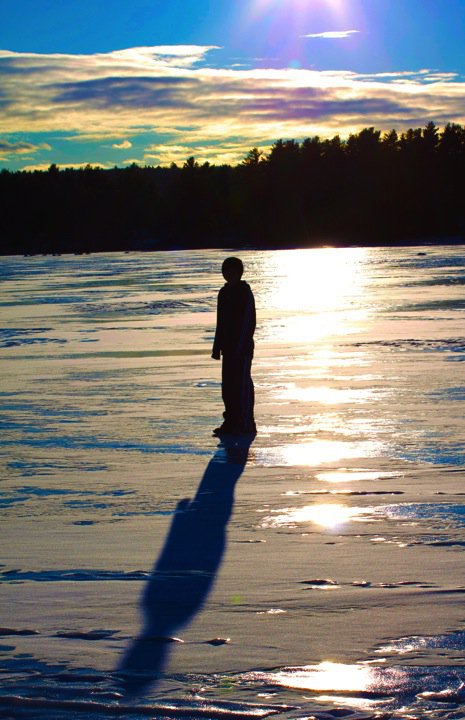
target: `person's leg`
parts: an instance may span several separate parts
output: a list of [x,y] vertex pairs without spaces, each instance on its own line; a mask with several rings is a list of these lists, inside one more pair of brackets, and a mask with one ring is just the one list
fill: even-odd
[[252,355],[247,355],[242,358],[240,363],[241,367],[240,390],[240,414],[241,424],[243,431],[248,433],[252,432],[256,432],[256,427],[254,417],[254,385],[251,375]]
[[224,430],[236,430],[240,424],[240,369],[237,363],[232,356],[223,355],[222,366],[222,397],[225,409],[223,414],[224,420]]
[[225,410],[223,414],[224,420],[222,431],[227,432],[250,433],[256,432],[254,417],[254,387],[251,375],[252,354],[247,356],[235,357],[223,356],[222,373],[222,394]]

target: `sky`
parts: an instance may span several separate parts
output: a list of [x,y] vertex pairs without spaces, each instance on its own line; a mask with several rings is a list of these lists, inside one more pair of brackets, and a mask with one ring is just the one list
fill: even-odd
[[60,167],[150,165],[180,164],[193,155],[199,163],[236,164],[255,146],[267,152],[278,139],[302,140],[307,137],[344,137],[371,126],[383,131],[423,126],[432,121],[442,128],[449,122],[465,125],[465,0],[110,0],[0,0],[0,169],[19,170],[47,169],[53,162]]

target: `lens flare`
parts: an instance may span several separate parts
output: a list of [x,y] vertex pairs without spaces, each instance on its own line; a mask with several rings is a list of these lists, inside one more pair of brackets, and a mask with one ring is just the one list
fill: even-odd
[[293,12],[303,12],[320,13],[328,12],[334,17],[344,17],[347,9],[347,0],[253,0],[251,9],[254,15],[259,15],[265,13],[274,9],[278,9],[284,7]]
[[[262,52],[271,53],[271,60],[283,63],[290,69],[297,70],[309,61],[307,53],[308,40],[302,40],[312,32],[331,31],[346,31],[348,27],[358,25],[358,11],[354,11],[354,2],[349,4],[347,0],[251,0],[243,11],[240,25],[242,34],[253,33],[256,43],[256,33],[260,32],[260,38],[263,42]],[[314,58],[309,62],[314,63]]]
[[264,19],[268,16],[278,14],[282,17],[284,14],[290,19],[300,18],[302,21],[307,22],[310,29],[315,26],[319,26],[323,23],[333,25],[334,22],[344,22],[348,20],[349,9],[353,12],[353,6],[349,7],[347,0],[252,0],[248,12],[249,17],[252,21],[260,19]]

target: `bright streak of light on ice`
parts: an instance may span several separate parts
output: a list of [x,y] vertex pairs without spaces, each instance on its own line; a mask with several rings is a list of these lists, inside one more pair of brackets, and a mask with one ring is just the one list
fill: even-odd
[[381,453],[383,447],[380,442],[372,441],[348,442],[333,440],[316,440],[308,442],[291,444],[284,444],[280,446],[267,448],[257,448],[255,455],[256,465],[279,466],[305,466],[310,467],[332,462],[350,459],[372,457]]
[[341,469],[322,472],[316,475],[316,479],[322,481],[332,483],[343,483],[357,481],[374,481],[401,476],[401,473],[395,472],[386,472],[362,470],[358,471],[354,471]]
[[309,523],[317,525],[330,530],[341,527],[351,521],[361,520],[367,516],[372,515],[373,511],[371,508],[349,507],[337,504],[321,504],[308,506],[301,508],[290,508],[278,510],[276,514],[265,517],[261,526],[268,527],[290,526],[300,523]]
[[366,282],[364,261],[367,250],[359,247],[356,252],[349,253],[343,250],[336,255],[330,247],[314,250],[302,250],[297,254],[290,251],[283,251],[267,257],[267,274],[273,279],[262,301],[269,310],[279,313],[280,322],[271,325],[270,330],[278,341],[308,343],[330,336],[346,335],[354,331],[358,324],[366,320],[370,312],[363,300]]
[[380,690],[385,692],[403,684],[405,680],[405,671],[399,669],[370,667],[366,665],[353,665],[324,661],[317,665],[284,668],[276,672],[264,673],[250,673],[254,679],[260,679],[266,682],[277,686],[312,692],[356,693],[371,692],[375,693]]

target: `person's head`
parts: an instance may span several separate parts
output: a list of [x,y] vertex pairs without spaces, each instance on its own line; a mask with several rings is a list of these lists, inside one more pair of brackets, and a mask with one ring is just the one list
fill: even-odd
[[229,257],[224,260],[222,267],[222,273],[225,280],[229,283],[234,284],[240,281],[241,278],[244,271],[243,263],[239,258],[235,257]]

